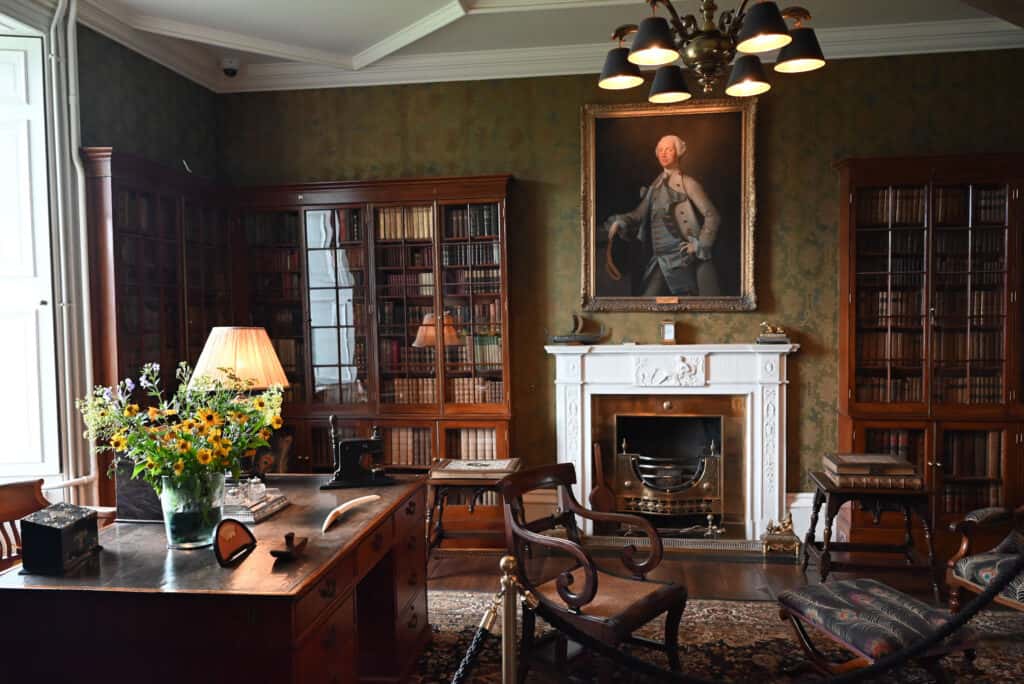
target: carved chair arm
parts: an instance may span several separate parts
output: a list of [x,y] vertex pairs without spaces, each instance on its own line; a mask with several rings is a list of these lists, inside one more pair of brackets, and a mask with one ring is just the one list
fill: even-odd
[[961,520],[950,525],[950,531],[962,535],[960,546],[955,554],[950,559],[947,564],[951,569],[959,560],[972,554],[971,546],[973,535],[976,529],[995,526],[1007,523],[1019,515],[1024,507],[1015,512],[1011,513],[1010,509],[1002,507],[989,507],[974,510],[968,513]]
[[[560,574],[556,581],[557,592],[572,612],[579,613],[581,608],[593,600],[597,592],[597,575],[593,559],[585,549],[571,541],[555,537],[539,534],[528,530],[513,522],[512,524],[515,536],[528,543],[550,548],[567,553],[575,559],[584,572],[584,581],[582,590],[575,592],[570,590],[573,580],[571,572],[566,570]],[[526,584],[532,589],[532,584],[528,578],[521,578],[526,580]]]
[[626,524],[640,529],[649,537],[651,549],[648,557],[640,563],[633,559],[637,552],[636,546],[632,544],[625,546],[621,553],[621,560],[624,566],[633,574],[634,578],[642,580],[660,564],[663,554],[662,540],[653,526],[648,520],[638,516],[619,513],[609,513],[593,511],[585,508],[578,504],[572,496],[565,495],[561,498],[563,507],[580,516],[599,522],[608,522]]

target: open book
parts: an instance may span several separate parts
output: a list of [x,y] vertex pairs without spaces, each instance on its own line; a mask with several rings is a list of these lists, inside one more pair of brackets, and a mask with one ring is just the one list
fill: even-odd
[[498,479],[519,469],[519,458],[506,459],[475,460],[463,459],[443,459],[431,469],[430,479],[436,479],[478,478],[485,479]]

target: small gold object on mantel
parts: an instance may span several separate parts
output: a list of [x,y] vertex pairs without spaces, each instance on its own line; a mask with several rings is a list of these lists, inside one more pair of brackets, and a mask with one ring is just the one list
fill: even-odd
[[790,340],[781,326],[773,326],[763,320],[760,325],[760,332],[755,341],[758,344],[782,344],[789,343]]
[[766,556],[769,551],[776,552],[792,552],[795,558],[799,559],[800,547],[800,541],[793,531],[792,513],[787,513],[786,518],[779,523],[769,521],[762,539],[762,553]]

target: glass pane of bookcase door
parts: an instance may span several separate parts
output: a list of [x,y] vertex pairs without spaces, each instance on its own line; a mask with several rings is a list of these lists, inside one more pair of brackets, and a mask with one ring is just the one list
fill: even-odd
[[203,207],[189,200],[184,203],[183,232],[185,239],[185,247],[186,337],[187,355],[191,364],[196,362],[211,329],[216,326],[232,325],[233,319],[231,304],[231,253],[226,248],[228,218],[225,211],[211,207]]
[[941,450],[938,455],[941,464],[942,478],[942,489],[937,493],[939,512],[946,514],[962,514],[978,508],[1003,505],[1003,444],[1004,430],[958,429],[948,429],[941,432]]
[[312,396],[314,402],[330,405],[356,405],[368,403],[370,397],[366,351],[367,339],[366,302],[366,251],[362,208],[355,207],[307,211],[305,217],[307,279],[312,351]]
[[379,398],[382,404],[424,405],[438,403],[437,378],[434,263],[433,255],[434,219],[433,205],[377,207],[373,209],[375,249],[375,281],[377,305],[380,378]]
[[303,326],[303,297],[302,286],[300,216],[294,211],[250,212],[242,215],[242,232],[247,244],[252,265],[252,274],[249,280],[250,307],[252,324],[266,328],[289,380],[284,396],[286,402],[305,401],[306,377],[305,336]]
[[383,428],[382,436],[384,441],[384,463],[390,467],[420,470],[428,468],[434,460],[434,432],[431,427],[419,426],[391,426]]
[[1008,231],[1007,227],[1008,195],[1006,186],[973,186],[972,191],[972,220],[970,254],[969,336],[969,401],[973,404],[995,404],[1003,401],[1003,379],[1007,360],[1004,339],[1006,320],[1004,304],[1007,292],[1007,267]]
[[445,343],[446,402],[465,404],[499,404],[504,402],[504,376],[502,303],[502,257],[499,223],[499,206],[495,203],[444,206],[442,210],[444,226],[441,249],[441,272],[443,308],[455,331]]

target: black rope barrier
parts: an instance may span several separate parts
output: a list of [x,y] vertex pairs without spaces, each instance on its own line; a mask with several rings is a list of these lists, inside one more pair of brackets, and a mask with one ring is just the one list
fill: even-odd
[[458,668],[452,677],[451,684],[464,684],[476,663],[481,649],[486,639],[493,636],[486,627],[480,626],[477,629],[465,655],[460,663]]

